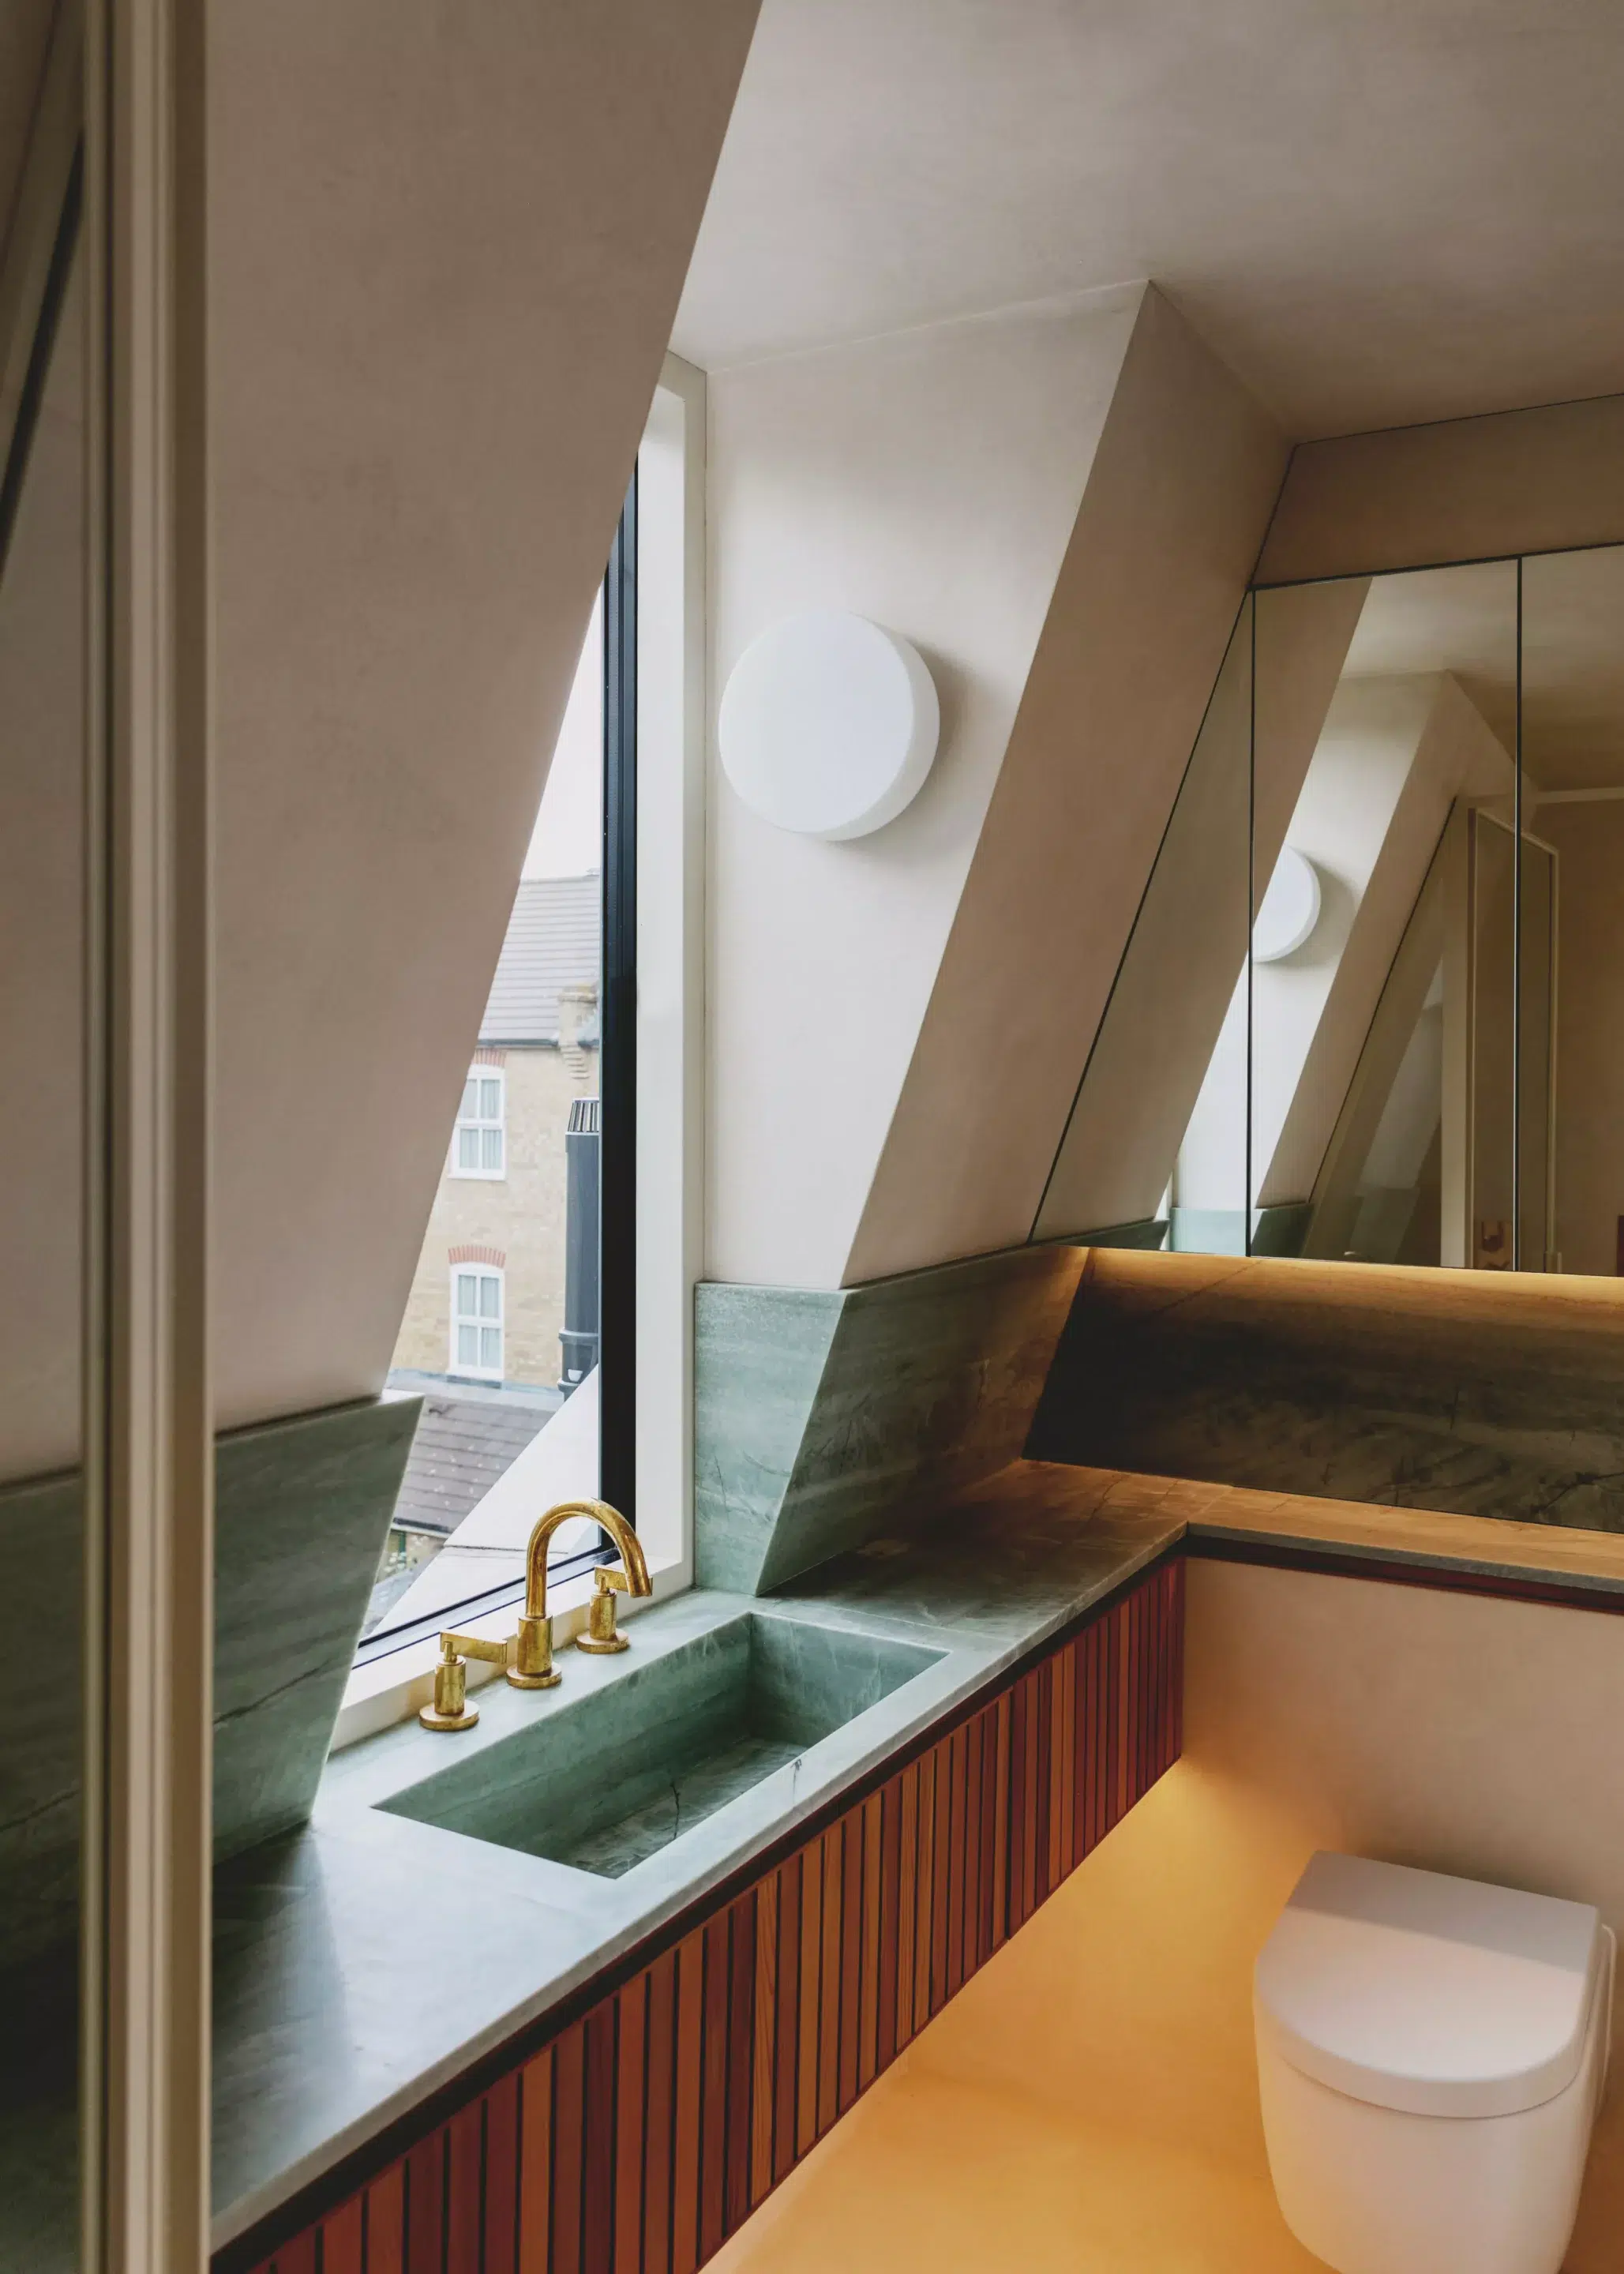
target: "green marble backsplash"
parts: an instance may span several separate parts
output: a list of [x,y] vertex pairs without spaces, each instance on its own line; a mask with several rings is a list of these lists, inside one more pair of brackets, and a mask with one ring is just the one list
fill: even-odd
[[[304,1820],[310,1812],[417,1422],[419,1399],[387,1397],[232,1432],[217,1442],[214,1794],[215,1853],[228,1856]],[[19,1963],[70,1940],[75,1931],[80,1763],[80,1483],[75,1474],[0,1488],[0,1563],[7,1576],[11,1634],[26,1641],[0,1739],[0,1966]]]
[[695,1291],[695,1558],[698,1584],[758,1595],[883,1532],[901,1503],[961,1489],[1020,1455],[1082,1269],[1083,1252],[1070,1245],[1025,1247],[834,1291],[703,1282]]
[[1624,1531],[1624,1284],[1613,1279],[1185,1254],[1099,1251],[1092,1253],[1027,1447],[1032,1457],[1308,1495],[1614,1532]]

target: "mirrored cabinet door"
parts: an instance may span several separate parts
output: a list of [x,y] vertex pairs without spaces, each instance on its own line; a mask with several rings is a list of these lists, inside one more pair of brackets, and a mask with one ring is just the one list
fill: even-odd
[[1523,1268],[1537,1268],[1543,1250],[1549,1269],[1611,1276],[1624,1269],[1624,546],[1528,557],[1522,564],[1522,743],[1524,810],[1519,1007],[1519,1182]]
[[1248,875],[1252,710],[1252,606],[1241,610],[1170,817],[1040,1208],[1033,1237],[1042,1239],[1090,1232],[1105,1245],[1243,1251],[1245,1235]]
[[1515,563],[1498,562],[1264,591],[1259,595],[1255,746],[1259,894],[1253,942],[1253,1142],[1257,1251],[1381,1262],[1463,1264],[1509,1243],[1513,1088],[1510,1050],[1517,652]]
[[1624,546],[1260,589],[1241,610],[1052,1172],[1034,1235],[1186,1251],[1456,1268],[1617,1274],[1624,1266]]

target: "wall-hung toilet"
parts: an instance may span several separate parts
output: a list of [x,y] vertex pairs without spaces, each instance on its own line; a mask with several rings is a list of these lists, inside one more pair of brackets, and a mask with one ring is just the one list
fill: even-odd
[[1294,2234],[1338,2274],[1558,2274],[1572,2229],[1608,2055],[1614,1939],[1591,1907],[1350,1856],[1320,1852],[1312,1858],[1256,1963],[1254,2005],[1262,2110],[1269,2162],[1281,2209]]

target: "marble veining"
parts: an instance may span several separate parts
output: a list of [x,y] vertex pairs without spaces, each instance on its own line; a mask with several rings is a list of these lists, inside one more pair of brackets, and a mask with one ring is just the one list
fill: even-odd
[[1026,1448],[1033,1457],[1193,1478],[1281,1492],[1611,1532],[1624,1531],[1624,1286],[1615,1281],[1100,1251],[1092,1254]]
[[695,1558],[700,1584],[762,1594],[872,1536],[904,1498],[937,1500],[1000,1468],[1023,1448],[1082,1267],[1081,1251],[1062,1245],[1022,1248],[836,1291],[703,1284],[695,1291]]
[[[304,1820],[311,1810],[417,1417],[418,1399],[387,1397],[226,1434],[216,1447],[216,1562],[214,1815],[216,1853],[227,1856]],[[14,1630],[27,1634],[34,1678],[18,1688],[0,1744],[0,1967],[23,1963],[75,1938],[81,1734],[79,1665],[81,1495],[75,1475],[0,1488],[0,1550],[8,1575]]]
[[395,1814],[617,1879],[775,1769],[793,1760],[937,1662],[937,1653],[850,1630],[746,1611],[661,1647],[662,1622],[643,1621],[644,1650],[614,1677],[560,1699],[550,1714],[519,1716],[520,1727],[488,1726],[425,1761],[420,1746],[400,1751],[418,1771],[416,1780],[374,1803]]

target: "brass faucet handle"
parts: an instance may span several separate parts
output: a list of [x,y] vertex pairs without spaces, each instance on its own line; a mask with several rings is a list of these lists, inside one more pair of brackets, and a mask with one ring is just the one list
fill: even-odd
[[435,1668],[432,1702],[418,1710],[420,1725],[435,1732],[465,1729],[474,1726],[479,1719],[477,1709],[468,1706],[466,1691],[467,1657],[507,1665],[514,1645],[512,1638],[495,1640],[444,1630],[440,1636],[441,1656]]
[[593,1593],[590,1600],[587,1628],[576,1638],[576,1648],[591,1654],[611,1654],[628,1648],[628,1638],[618,1631],[616,1594],[631,1592],[632,1583],[624,1567],[600,1565],[595,1570]]
[[488,1638],[447,1630],[440,1635],[442,1652],[447,1659],[456,1654],[504,1666],[511,1661],[516,1638]]

